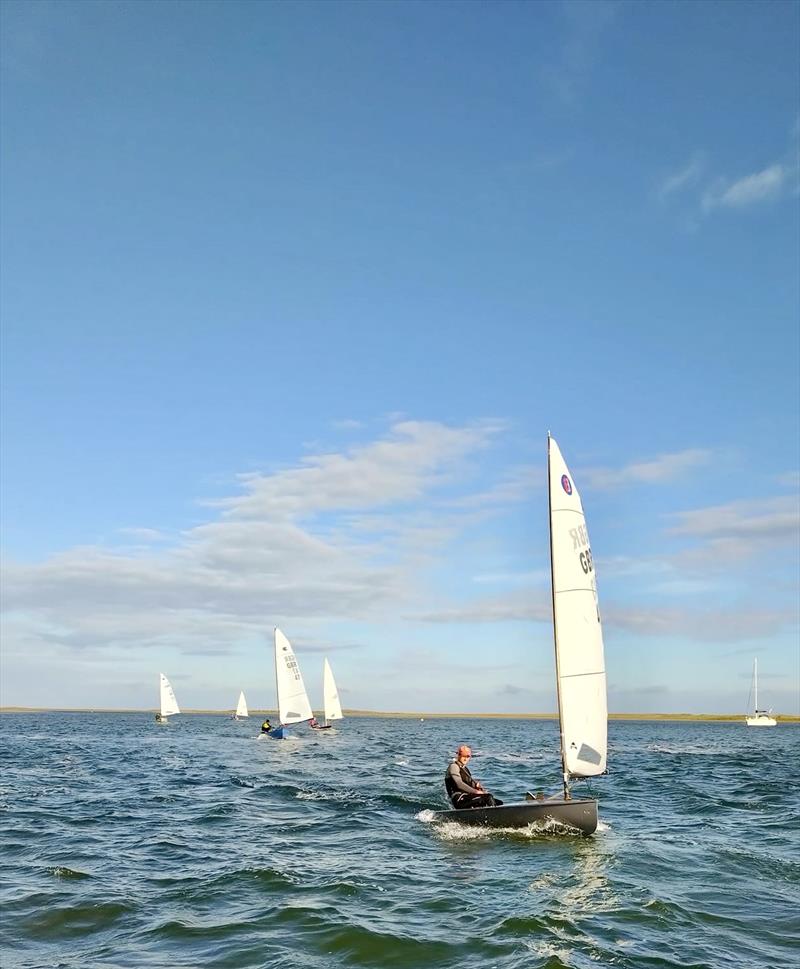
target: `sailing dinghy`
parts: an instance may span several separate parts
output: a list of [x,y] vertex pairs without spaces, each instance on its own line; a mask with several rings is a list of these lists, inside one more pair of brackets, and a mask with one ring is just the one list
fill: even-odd
[[754,711],[752,716],[746,716],[745,720],[747,727],[768,727],[777,725],[777,721],[772,715],[772,711],[758,710],[758,681],[757,658],[754,658],[753,677],[754,705]]
[[563,794],[545,798],[527,793],[525,801],[490,807],[437,812],[434,819],[503,828],[521,828],[533,823],[553,822],[580,830],[585,835],[590,835],[598,828],[597,801],[591,798],[572,798],[569,787],[573,780],[597,776],[606,772],[607,738],[607,696],[603,643],[593,560],[580,496],[555,440],[548,435],[548,475],[551,575],[556,678],[561,745]]
[[279,719],[279,725],[268,732],[268,736],[274,739],[285,739],[287,735],[286,727],[312,719],[313,715],[300,670],[291,645],[289,641],[279,628],[275,626],[274,635],[274,650]]
[[240,692],[236,710],[231,719],[237,720],[249,718],[249,714],[245,697],[243,691]]
[[324,725],[316,724],[312,721],[314,729],[324,730],[331,729],[333,721],[343,719],[343,715],[336,685],[330,665],[325,657],[323,668],[323,679]]
[[156,721],[160,723],[167,723],[170,716],[181,713],[172,687],[167,677],[162,673],[160,673],[160,712],[155,715]]

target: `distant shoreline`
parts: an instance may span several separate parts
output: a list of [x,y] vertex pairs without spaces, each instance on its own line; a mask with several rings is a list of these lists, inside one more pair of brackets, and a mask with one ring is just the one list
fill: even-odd
[[[490,719],[513,720],[556,720],[558,715],[551,713],[439,713],[391,711],[344,710],[344,716],[383,719]],[[643,713],[610,713],[607,718],[612,721],[680,721],[703,722],[735,722],[744,721],[746,715],[742,713],[733,714]],[[132,713],[153,714],[157,711],[153,708],[80,708],[0,706],[0,714],[77,713],[128,714]],[[182,714],[195,715],[233,716],[234,710],[204,709],[184,709]],[[775,714],[778,723],[800,723],[800,716]],[[275,710],[261,710],[251,709],[251,719],[267,715],[276,716]]]

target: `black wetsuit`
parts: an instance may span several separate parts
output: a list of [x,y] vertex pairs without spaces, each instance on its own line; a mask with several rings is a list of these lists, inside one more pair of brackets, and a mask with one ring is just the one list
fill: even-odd
[[476,792],[476,783],[467,767],[453,760],[448,767],[445,777],[445,784],[447,793],[454,808],[461,809],[496,806],[501,805],[502,802],[494,798],[491,794]]

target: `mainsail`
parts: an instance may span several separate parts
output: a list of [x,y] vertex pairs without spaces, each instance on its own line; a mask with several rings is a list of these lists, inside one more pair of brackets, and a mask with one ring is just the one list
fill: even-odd
[[336,685],[329,662],[326,657],[324,661],[323,680],[324,714],[326,722],[343,718],[340,702]]
[[239,697],[235,714],[237,718],[248,718],[249,716],[246,700],[243,691],[241,691]]
[[288,724],[310,720],[313,715],[300,670],[291,645],[279,628],[275,627],[274,638],[276,678],[280,724]]
[[162,717],[181,713],[177,701],[172,687],[166,676],[160,672],[160,712]]
[[565,791],[570,777],[585,777],[603,774],[606,769],[607,741],[607,703],[604,653],[594,565],[580,496],[555,440],[549,436],[548,458],[552,586],[557,683]]

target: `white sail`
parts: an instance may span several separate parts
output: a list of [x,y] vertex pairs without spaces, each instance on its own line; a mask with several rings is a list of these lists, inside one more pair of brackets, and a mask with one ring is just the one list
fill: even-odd
[[235,714],[237,718],[248,718],[249,716],[246,700],[243,691],[241,691],[239,697]]
[[281,724],[295,723],[311,719],[313,715],[300,670],[290,643],[283,633],[275,626],[274,636],[275,644],[275,660],[279,718]]
[[324,714],[326,722],[342,719],[343,715],[336,685],[329,662],[326,657],[324,661],[323,678]]
[[162,717],[164,717],[180,713],[180,709],[177,702],[172,686],[166,676],[160,672],[160,712]]
[[548,437],[551,558],[556,667],[563,762],[566,783],[569,776],[584,777],[602,774],[606,768],[607,744],[607,697],[603,642],[593,559],[580,496],[555,440]]

